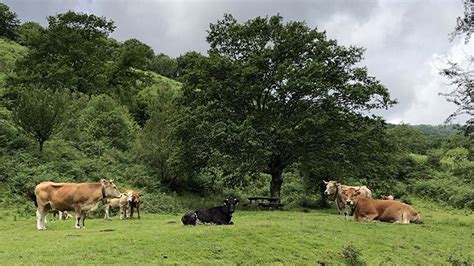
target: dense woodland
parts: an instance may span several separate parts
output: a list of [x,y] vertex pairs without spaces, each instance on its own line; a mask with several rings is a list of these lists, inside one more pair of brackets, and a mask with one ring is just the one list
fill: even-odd
[[396,102],[386,88],[361,65],[364,49],[359,47],[345,47],[328,38],[325,33],[309,27],[303,22],[285,22],[281,16],[259,17],[240,24],[229,14],[210,25],[207,38],[210,48],[206,55],[191,51],[176,58],[166,55],[135,39],[119,42],[109,36],[116,29],[113,20],[93,15],[69,12],[48,17],[46,28],[35,22],[20,22],[14,12],[0,3],[0,182],[1,204],[34,207],[28,198],[37,183],[44,180],[67,182],[97,181],[102,178],[115,179],[120,188],[136,188],[144,193],[144,209],[151,212],[171,211],[187,207],[198,198],[221,198],[228,195],[242,197],[260,195],[280,196],[286,208],[319,208],[328,206],[322,195],[323,180],[335,180],[356,185],[367,184],[377,196],[390,194],[409,202],[411,197],[420,197],[456,208],[474,209],[474,144],[465,128],[454,125],[390,125],[370,111],[392,107]]

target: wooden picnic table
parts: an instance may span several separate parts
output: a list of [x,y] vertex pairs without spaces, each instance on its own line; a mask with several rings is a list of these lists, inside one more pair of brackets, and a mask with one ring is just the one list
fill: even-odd
[[249,205],[258,209],[261,207],[268,209],[277,208],[277,209],[283,206],[284,205],[280,203],[280,199],[277,197],[269,197],[255,196],[253,197],[248,197],[249,203]]

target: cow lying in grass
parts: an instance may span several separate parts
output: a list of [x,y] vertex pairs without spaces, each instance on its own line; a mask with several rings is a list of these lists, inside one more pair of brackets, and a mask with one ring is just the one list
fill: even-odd
[[347,205],[346,207],[347,194],[350,190],[352,192],[356,189],[361,190],[357,197],[372,198],[372,192],[365,186],[353,186],[343,185],[335,181],[330,181],[328,182],[323,180],[326,186],[326,190],[324,191],[324,195],[329,196],[334,198],[335,204],[339,214],[347,215]]
[[354,219],[357,221],[367,222],[377,220],[385,222],[408,224],[409,223],[422,223],[422,219],[416,210],[412,207],[406,204],[393,200],[378,200],[359,197],[361,191],[356,189],[355,191],[348,193],[346,203],[349,207],[351,211],[350,215],[354,214]]
[[224,204],[221,206],[210,208],[201,208],[187,213],[183,216],[181,220],[184,225],[194,225],[204,223],[216,224],[221,225],[226,225],[233,224],[232,220],[232,215],[235,210],[235,206],[238,204],[239,200],[235,198],[229,198],[224,200]]

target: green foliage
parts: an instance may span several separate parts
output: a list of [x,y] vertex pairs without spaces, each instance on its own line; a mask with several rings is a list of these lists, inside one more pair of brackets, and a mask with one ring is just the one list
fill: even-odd
[[392,141],[396,144],[398,149],[403,152],[410,152],[415,153],[422,154],[426,153],[429,144],[427,136],[419,129],[416,127],[404,124],[405,125],[399,125],[391,127],[387,130],[388,134],[392,139]]
[[[7,40],[3,39],[0,39],[0,75],[4,75],[9,74],[13,71],[16,61],[23,57],[26,54],[27,50],[26,48],[12,41]],[[3,84],[0,83],[0,87],[3,87]]]
[[2,3],[0,3],[0,38],[5,38],[7,39],[14,40],[16,36],[15,32],[19,25],[19,21],[17,17],[17,14],[11,11],[10,10],[8,6]]
[[352,244],[348,244],[343,247],[340,254],[343,259],[347,265],[355,266],[356,265],[364,265],[360,258],[361,254],[360,250]]
[[169,56],[162,53],[160,53],[155,56],[152,61],[150,68],[150,70],[155,72],[163,76],[170,78],[175,78],[177,77],[177,73],[178,65],[177,59],[169,57]]
[[60,91],[51,91],[34,88],[26,89],[21,92],[14,111],[14,117],[20,127],[29,134],[34,137],[38,144],[40,154],[43,150],[43,145],[45,141],[49,140],[53,133],[58,130],[59,127],[67,115],[68,97],[67,93]]
[[474,191],[472,183],[467,183],[449,174],[440,174],[433,179],[423,180],[415,180],[409,187],[411,192],[424,198],[457,208],[464,208],[474,210]]
[[103,92],[107,89],[107,62],[112,59],[107,37],[115,28],[112,22],[94,15],[75,13],[70,11],[66,13],[48,17],[48,28],[34,40],[26,57],[17,64],[16,71],[17,77],[12,80],[12,84],[39,84],[46,87],[59,89],[63,88],[88,94]]
[[39,23],[33,22],[29,21],[31,22],[26,22],[20,25],[17,30],[17,37],[15,41],[20,44],[24,46],[30,47],[34,47],[35,43],[39,41],[40,41],[41,35],[44,34],[45,30]]
[[82,142],[90,142],[97,141],[102,142],[110,147],[112,147],[124,150],[128,149],[136,133],[137,127],[127,110],[127,109],[120,105],[110,97],[105,95],[101,95],[97,96],[93,96],[86,106],[81,112],[77,122],[77,130],[81,131]]
[[430,139],[444,139],[449,136],[459,134],[460,132],[459,128],[457,126],[453,125],[426,125],[423,124],[419,125],[414,125],[412,126],[420,130]]
[[211,163],[213,154],[221,157],[217,160],[230,173],[237,168],[253,172],[261,171],[272,175],[269,192],[273,196],[280,196],[283,171],[294,163],[306,160],[315,162],[335,150],[344,149],[341,143],[356,141],[357,130],[374,121],[361,115],[361,110],[389,107],[393,103],[385,87],[368,75],[367,69],[355,66],[362,58],[363,48],[338,46],[336,41],[327,39],[324,32],[319,32],[300,22],[283,23],[282,17],[256,18],[240,25],[231,15],[225,15],[223,20],[211,25],[207,39],[210,44],[209,57],[195,56],[188,59],[184,71],[183,96],[180,100],[183,111],[179,136],[192,159],[189,163],[197,172],[200,167]]

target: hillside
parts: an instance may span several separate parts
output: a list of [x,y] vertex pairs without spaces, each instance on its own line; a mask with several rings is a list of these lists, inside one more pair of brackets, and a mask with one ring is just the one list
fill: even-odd
[[26,53],[27,49],[26,47],[20,45],[15,42],[3,39],[0,39],[0,86],[2,86],[6,75],[12,71],[14,67],[15,61],[20,58]]

